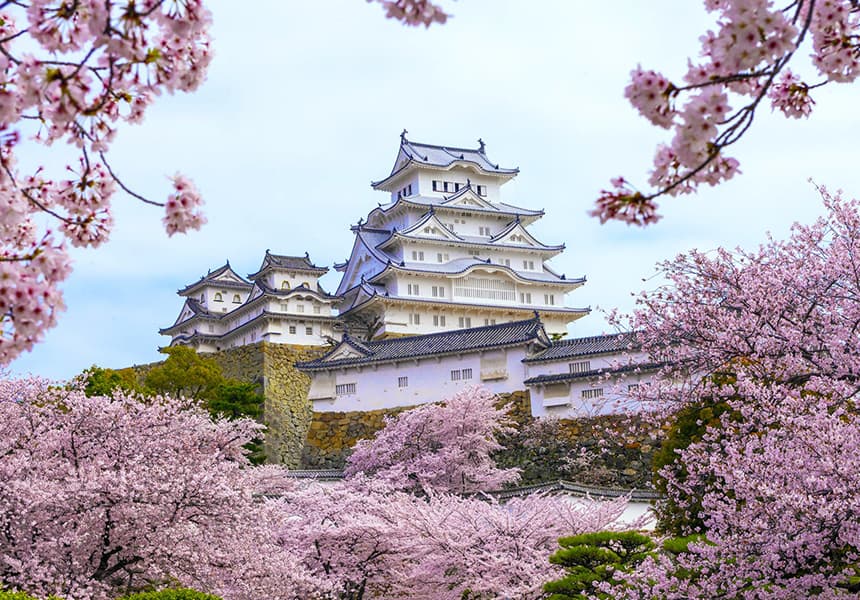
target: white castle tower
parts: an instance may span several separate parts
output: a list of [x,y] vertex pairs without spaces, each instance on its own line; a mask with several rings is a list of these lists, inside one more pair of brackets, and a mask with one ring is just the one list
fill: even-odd
[[526,228],[544,215],[543,211],[521,208],[501,202],[501,186],[518,174],[518,169],[501,168],[487,157],[483,141],[474,149],[431,145],[409,141],[404,130],[394,165],[388,177],[371,184],[374,189],[390,193],[390,198],[352,228],[355,238],[350,258],[334,268],[343,273],[336,295],[342,297],[339,318],[349,333],[370,339],[431,333],[528,319],[538,314],[548,334],[566,335],[568,323],[587,314],[589,309],[565,307],[565,295],[585,282],[585,277],[573,279],[556,273],[545,262],[564,251],[564,245],[547,245],[537,240]]
[[259,269],[246,279],[237,274],[228,263],[208,273],[199,280],[178,291],[185,301],[178,317],[172,326],[160,330],[160,334],[171,337],[170,345],[190,345],[200,352],[211,352],[263,341],[288,344],[315,346],[324,345],[335,335],[333,306],[338,299],[325,292],[317,280],[329,269],[314,265],[308,256],[291,256],[272,254],[267,250]]

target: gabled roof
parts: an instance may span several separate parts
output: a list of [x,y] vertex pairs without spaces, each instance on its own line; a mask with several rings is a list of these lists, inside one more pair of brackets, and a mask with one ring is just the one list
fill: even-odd
[[[519,218],[517,218],[496,235],[489,240],[493,243],[497,243],[507,245],[514,245],[522,247],[539,249],[544,250],[556,250],[560,251],[564,249],[564,244],[553,246],[547,245],[539,241],[529,232],[525,228],[522,224]],[[518,236],[524,241],[513,241]]]
[[253,285],[236,273],[231,267],[228,260],[224,265],[213,271],[211,270],[197,281],[177,291],[177,293],[183,296],[193,293],[199,289],[208,285],[216,286],[225,288],[240,289],[247,290]]
[[640,349],[635,332],[631,333],[623,333],[562,340],[556,342],[549,348],[537,355],[528,358],[523,362],[561,361],[576,358],[609,353],[615,353],[627,351],[636,351]]
[[471,181],[467,179],[467,184],[454,194],[443,198],[442,206],[456,207],[460,208],[464,207],[472,209],[477,208],[496,211],[498,210],[497,206],[477,193],[471,185]]
[[434,356],[454,354],[475,350],[535,343],[542,347],[547,347],[551,343],[538,317],[536,317],[531,319],[481,327],[362,343],[362,348],[370,354],[340,359],[330,359],[345,342],[321,358],[295,364],[300,371],[316,371],[344,367],[405,360]]
[[442,169],[446,170],[456,165],[468,166],[483,174],[500,176],[509,179],[517,175],[519,171],[517,168],[503,168],[489,159],[485,152],[485,144],[480,139],[478,148],[464,148],[449,146],[442,146],[411,141],[406,138],[406,130],[401,135],[399,151],[391,172],[386,178],[371,184],[374,189],[387,189],[387,185],[397,178],[401,173],[414,166]]
[[201,306],[200,302],[195,298],[187,297],[174,324],[168,327],[159,329],[159,333],[163,335],[168,335],[170,331],[174,330],[195,319],[210,319],[217,320],[219,315],[211,313]]
[[273,254],[267,249],[261,266],[257,272],[248,275],[248,278],[255,279],[267,272],[271,270],[285,270],[310,272],[321,275],[328,272],[328,268],[314,265],[311,261],[307,253],[303,256],[290,256]]

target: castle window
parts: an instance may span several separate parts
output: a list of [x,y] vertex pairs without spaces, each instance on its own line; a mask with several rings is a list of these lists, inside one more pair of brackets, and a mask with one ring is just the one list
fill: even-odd
[[296,326],[292,325],[290,325],[288,330],[290,334],[296,334]]
[[454,183],[454,191],[457,192],[461,189],[461,184],[459,183]]
[[468,379],[472,379],[472,369],[470,368],[464,368],[466,369],[462,369],[462,379],[464,380]]
[[404,376],[400,376],[399,378],[398,376],[398,387],[401,388],[408,387],[408,377]]
[[305,306],[302,304],[298,304],[296,307],[297,312],[302,313],[306,312],[305,311]]
[[288,281],[284,280],[283,282],[282,280],[281,289],[284,290],[289,290],[290,288],[290,284]]
[[313,307],[313,312],[316,314],[320,314],[321,312],[321,307],[316,305],[314,306]]
[[241,298],[239,294],[234,294],[232,302],[238,304],[242,303],[241,302]]
[[554,305],[555,303],[555,296],[552,294],[545,294],[544,297],[545,305]]
[[335,387],[335,391],[336,395],[352,395],[356,393],[356,383],[347,383],[343,384],[337,384]]
[[591,399],[595,399],[603,397],[603,388],[594,388],[592,389],[586,389],[582,390],[581,394],[581,398],[585,400]]
[[439,326],[444,327],[446,324],[446,316],[444,315],[434,315],[433,318],[433,325],[439,327]]
[[484,236],[490,237],[491,235],[490,228],[481,226],[479,228],[479,235]]
[[457,369],[458,370],[451,370],[450,373],[450,377],[451,381],[457,381],[461,380],[461,370]]
[[520,293],[520,303],[523,304],[531,304],[531,293],[529,292],[527,293]]
[[208,326],[208,330],[210,333],[214,332],[214,325],[210,324]]
[[485,326],[494,325],[496,325],[496,319],[484,319],[484,322]]
[[410,324],[415,325],[419,325],[420,323],[420,314],[416,313],[411,313],[410,316]]
[[500,260],[500,264],[502,264],[508,267],[510,267],[510,259],[505,258]]
[[525,270],[534,270],[534,262],[530,260],[526,261],[524,259],[523,264],[524,271]]
[[629,384],[627,387],[627,391],[630,392],[634,392],[638,391],[639,387],[640,387],[638,383],[634,383],[636,384]]
[[444,286],[432,286],[432,296],[435,297],[444,298],[445,296],[445,290]]
[[590,361],[581,361],[569,363],[569,372],[572,374],[584,373],[591,370]]
[[306,335],[310,336],[313,335],[313,327],[309,326],[310,327],[306,327],[305,330]]
[[487,194],[487,190],[485,185],[478,185],[477,188],[477,194],[480,196],[486,196]]
[[221,293],[215,293],[214,297],[214,301],[219,302],[223,302],[223,298]]
[[470,328],[471,326],[471,318],[469,317],[459,317],[459,327],[462,328]]
[[440,191],[440,186],[441,182],[437,180],[433,180],[432,183],[432,190],[435,191]]
[[285,312],[287,312],[289,309],[289,303],[285,302],[282,302],[280,305],[281,310]]
[[411,295],[416,295],[414,296],[420,295],[420,293],[419,284],[408,284],[407,288],[408,290],[408,294]]

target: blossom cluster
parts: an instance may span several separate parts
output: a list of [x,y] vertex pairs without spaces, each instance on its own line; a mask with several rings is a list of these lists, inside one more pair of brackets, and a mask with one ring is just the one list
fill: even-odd
[[[638,204],[650,208],[649,201],[661,195],[679,195],[694,192],[700,184],[717,185],[739,173],[738,161],[725,153],[725,149],[739,140],[752,124],[755,111],[766,98],[774,109],[791,118],[808,117],[815,103],[809,91],[828,82],[851,82],[860,74],[860,8],[853,0],[798,0],[783,7],[770,0],[705,0],[705,9],[717,13],[716,28],[701,36],[701,60],[690,62],[681,82],[674,82],[662,73],[636,66],[624,94],[636,110],[653,124],[673,132],[670,143],[658,145],[650,180],[655,191],[635,197]],[[638,211],[630,210],[630,195],[603,192],[591,214],[602,220],[613,219],[636,225],[647,225],[657,219],[643,219]],[[820,82],[806,83],[788,69],[788,65],[806,38],[812,39],[812,62],[821,78]]]
[[[208,32],[210,16],[200,0],[85,0],[73,3],[56,0],[4,3],[0,9],[0,232],[0,261],[4,266],[3,302],[0,306],[0,365],[31,347],[56,320],[56,314],[63,306],[58,286],[70,272],[67,246],[96,247],[107,240],[113,224],[110,201],[119,186],[128,191],[111,169],[106,154],[121,122],[140,123],[150,103],[163,92],[192,91],[203,82],[211,56]],[[52,177],[41,168],[30,174],[20,172],[15,157],[22,145],[23,122],[40,124],[30,143],[49,145],[62,140],[76,148],[80,157],[66,175]],[[169,234],[197,228],[205,221],[199,213],[200,198],[186,177],[176,176],[175,193],[166,204],[165,224]],[[46,214],[55,223],[49,231],[44,228]]]
[[811,225],[795,225],[788,240],[769,240],[754,251],[691,252],[660,265],[669,284],[641,295],[632,322],[646,351],[666,365],[645,394],[676,407],[727,408],[699,437],[677,451],[677,462],[661,469],[668,497],[691,528],[679,535],[704,534],[705,538],[679,555],[653,558],[632,573],[623,589],[603,590],[616,598],[755,598],[779,600],[803,597],[857,597],[848,588],[860,556],[860,463],[860,424],[856,400],[860,369],[860,284],[856,276],[860,263],[860,202],[845,200],[820,188],[828,214]]

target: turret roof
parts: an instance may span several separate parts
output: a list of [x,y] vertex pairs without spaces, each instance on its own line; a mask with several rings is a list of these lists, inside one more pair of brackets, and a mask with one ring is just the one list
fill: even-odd
[[311,261],[307,253],[303,256],[293,256],[272,254],[267,248],[261,267],[256,272],[247,276],[253,280],[268,271],[276,269],[284,270],[312,272],[322,274],[328,273],[328,268],[314,265]]
[[226,288],[243,289],[248,289],[253,285],[236,273],[231,267],[228,260],[224,265],[214,270],[211,270],[197,281],[177,291],[178,295],[184,295],[192,293],[198,289],[208,284],[215,286],[215,285]]
[[502,168],[487,157],[485,150],[485,144],[480,139],[478,148],[465,148],[449,146],[442,146],[411,141],[406,138],[406,130],[402,134],[397,158],[390,174],[382,180],[372,183],[373,189],[385,189],[386,184],[412,165],[443,169],[447,169],[458,163],[473,166],[477,171],[487,174],[504,176],[509,179],[519,173],[519,168]]

